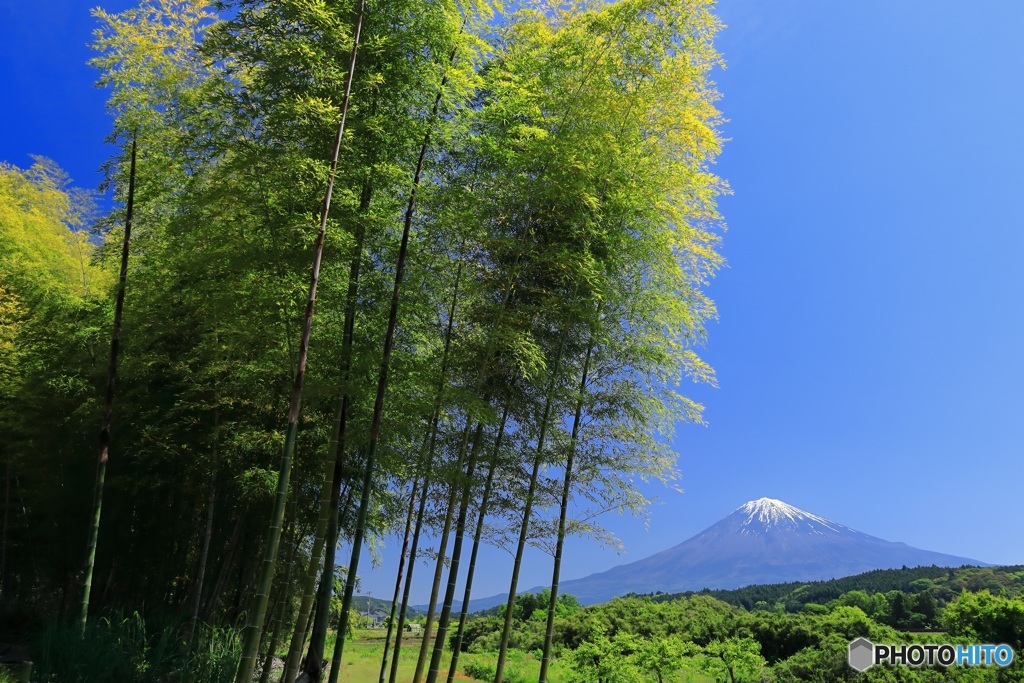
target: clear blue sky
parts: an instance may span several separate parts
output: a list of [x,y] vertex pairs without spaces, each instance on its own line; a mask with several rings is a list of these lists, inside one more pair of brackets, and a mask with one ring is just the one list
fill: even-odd
[[[735,191],[720,204],[729,226],[722,247],[729,264],[710,288],[721,312],[704,354],[718,372],[720,388],[694,387],[690,394],[706,405],[707,427],[680,426],[676,440],[685,495],[658,486],[649,529],[628,518],[610,517],[606,524],[621,536],[629,553],[620,557],[584,540],[570,542],[562,578],[577,578],[682,542],[751,498],[773,497],[885,539],[995,563],[1024,563],[1024,268],[1024,40],[1024,4],[1013,0],[947,1],[723,0],[718,11],[728,26],[717,42],[729,66],[717,74],[729,141],[717,167]],[[52,0],[41,6],[13,0],[0,0],[0,159],[24,166],[32,153],[53,157],[83,186],[97,185],[109,126],[86,59],[92,21],[83,2]],[[508,577],[507,553],[485,551],[476,595],[500,593]],[[364,587],[380,598],[391,593],[394,541],[384,551],[384,571],[365,573]],[[548,582],[551,560],[538,553],[529,558],[520,585],[525,588]],[[429,570],[420,565],[416,599],[425,599]],[[108,10],[125,9],[130,1],[105,2]]]

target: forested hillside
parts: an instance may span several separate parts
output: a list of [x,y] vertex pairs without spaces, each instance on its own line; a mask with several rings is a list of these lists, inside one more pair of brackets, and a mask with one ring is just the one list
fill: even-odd
[[798,612],[811,603],[824,604],[855,591],[871,595],[894,591],[913,594],[929,593],[940,606],[952,601],[964,591],[973,592],[987,590],[993,594],[1011,598],[1024,595],[1024,566],[947,568],[933,566],[871,571],[863,574],[826,581],[757,585],[731,590],[707,590],[676,595],[660,594],[652,596],[655,601],[665,601],[697,594],[706,595],[749,610],[768,609]]
[[[681,381],[715,381],[696,351],[716,310],[703,289],[722,261],[715,248],[722,228],[714,203],[727,186],[710,170],[721,144],[711,69],[720,61],[711,43],[719,24],[706,0],[621,0],[610,3],[522,4],[231,0],[210,7],[200,0],[144,0],[121,15],[96,10],[95,68],[108,92],[116,154],[105,169],[116,208],[98,218],[51,161],[23,170],[5,165],[0,178],[0,420],[4,481],[1,581],[4,637],[33,647],[47,680],[78,681],[73,656],[58,667],[55,653],[103,651],[99,645],[75,646],[132,613],[153,642],[172,643],[166,661],[136,662],[110,680],[159,680],[171,670],[183,680],[253,680],[279,650],[287,652],[284,677],[338,678],[362,547],[390,533],[404,538],[390,622],[401,632],[418,541],[427,531],[439,540],[433,595],[415,678],[435,681],[448,637],[463,624],[453,606],[457,578],[473,573],[477,547],[502,530],[514,551],[512,596],[527,543],[552,547],[554,586],[567,534],[603,536],[598,511],[644,512],[640,480],[674,478],[674,456],[666,446],[674,424],[700,420],[701,406],[678,393]],[[497,650],[499,681],[512,625],[507,621]]]

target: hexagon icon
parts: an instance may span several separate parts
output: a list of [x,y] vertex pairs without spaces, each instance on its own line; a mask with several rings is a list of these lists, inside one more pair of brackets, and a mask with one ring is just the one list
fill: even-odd
[[873,644],[865,638],[861,637],[849,643],[848,662],[851,668],[859,672],[863,672],[875,664],[874,659]]

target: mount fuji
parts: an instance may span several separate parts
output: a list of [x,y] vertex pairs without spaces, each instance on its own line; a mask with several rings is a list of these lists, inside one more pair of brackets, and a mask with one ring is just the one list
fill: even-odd
[[[681,592],[706,588],[729,589],[756,584],[825,580],[848,576],[876,569],[938,565],[949,567],[987,564],[976,560],[924,550],[871,536],[772,498],[761,498],[746,503],[718,522],[680,544],[643,559],[582,578],[562,581],[558,592],[576,596],[582,604],[600,603],[628,593]],[[504,596],[471,601],[473,610],[505,602]],[[526,592],[539,592],[540,587]]]

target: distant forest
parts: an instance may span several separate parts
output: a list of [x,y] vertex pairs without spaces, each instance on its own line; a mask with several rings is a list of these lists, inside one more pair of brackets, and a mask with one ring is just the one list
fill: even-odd
[[913,595],[929,593],[939,606],[949,603],[965,591],[972,592],[987,590],[992,594],[1011,598],[1024,594],[1024,565],[982,567],[966,566],[958,568],[924,567],[876,570],[848,577],[824,581],[755,585],[732,590],[713,590],[691,591],[678,594],[652,593],[652,599],[656,601],[669,601],[681,596],[708,595],[724,602],[750,610],[779,609],[792,613],[800,611],[810,604],[824,604],[852,591],[859,591],[870,595],[895,591]]

